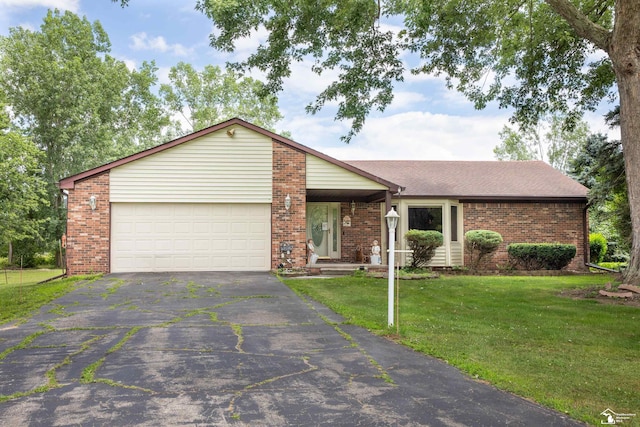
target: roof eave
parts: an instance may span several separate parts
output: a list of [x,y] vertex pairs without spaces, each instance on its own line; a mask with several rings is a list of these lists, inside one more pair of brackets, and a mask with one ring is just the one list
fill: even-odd
[[454,198],[458,199],[462,202],[472,203],[475,202],[500,201],[508,201],[513,202],[517,201],[524,202],[553,202],[560,203],[564,202],[579,203],[586,203],[588,200],[587,196],[521,196],[523,195],[515,196],[506,196],[495,195],[491,196],[442,196],[448,198]]
[[387,187],[394,193],[396,193],[404,189],[403,187],[355,167],[347,163],[338,160],[311,148],[305,146],[287,138],[238,118],[234,118],[157,146],[131,155],[95,168],[64,178],[58,182],[59,189],[73,189],[76,182],[108,171],[114,168],[165,150],[233,125],[239,125],[259,133],[299,151],[313,155],[340,167],[350,171]]

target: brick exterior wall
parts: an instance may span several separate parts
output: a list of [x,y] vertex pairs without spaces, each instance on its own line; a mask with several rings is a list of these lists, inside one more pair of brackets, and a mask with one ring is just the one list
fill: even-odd
[[[110,266],[110,212],[109,189],[109,173],[107,172],[76,183],[74,189],[68,190],[67,233],[66,260],[68,276],[74,275],[96,273],[108,273]],[[97,199],[97,207],[95,211],[90,210],[89,199],[93,194]]]
[[356,260],[356,254],[357,248],[359,245],[364,256],[370,256],[371,248],[374,240],[378,240],[381,247],[383,247],[385,243],[380,241],[381,237],[381,212],[379,203],[365,203],[357,202],[355,213],[351,215],[351,202],[345,203],[340,204],[341,218],[348,214],[351,218],[351,227],[342,227],[341,246],[341,257],[340,262],[350,263],[363,262]]
[[[300,268],[306,266],[306,157],[305,153],[295,150],[273,140],[273,165],[271,219],[272,240],[271,244],[272,268],[277,269],[282,262],[287,268]],[[283,241],[293,245],[292,253],[283,259],[281,256],[280,245]],[[285,208],[284,201],[288,194],[291,198],[291,209],[287,212]],[[285,261],[291,259],[291,263]]]
[[[512,243],[555,243],[572,244],[576,246],[576,256],[567,268],[571,270],[586,270],[584,264],[586,260],[584,248],[585,236],[584,211],[585,205],[581,203],[464,203],[464,232],[481,229],[495,231],[501,234],[503,238],[503,242],[492,258],[479,267],[482,269],[494,270],[498,266],[505,266],[508,261],[507,246]],[[469,254],[465,252],[465,265],[469,265],[470,261]]]

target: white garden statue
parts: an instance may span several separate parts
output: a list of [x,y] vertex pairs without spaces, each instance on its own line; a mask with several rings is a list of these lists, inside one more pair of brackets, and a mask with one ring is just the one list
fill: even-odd
[[312,264],[316,264],[317,260],[318,260],[318,256],[315,252],[315,247],[312,239],[309,239],[307,243],[309,256],[309,263]]
[[371,257],[370,257],[372,266],[373,265],[380,265],[381,263],[381,258],[380,253],[381,249],[377,240],[373,240],[373,245],[371,249]]

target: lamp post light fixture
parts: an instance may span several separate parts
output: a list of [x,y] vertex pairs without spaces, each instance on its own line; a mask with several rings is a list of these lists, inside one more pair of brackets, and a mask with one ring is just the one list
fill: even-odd
[[395,233],[399,218],[399,214],[392,208],[385,216],[389,231],[388,247],[389,254],[388,259],[389,263],[388,268],[388,326],[394,326],[394,303],[395,299],[394,292],[394,273],[395,251]]
[[285,196],[284,205],[287,212],[288,212],[291,207],[292,201],[292,200],[289,194],[287,194],[286,198]]

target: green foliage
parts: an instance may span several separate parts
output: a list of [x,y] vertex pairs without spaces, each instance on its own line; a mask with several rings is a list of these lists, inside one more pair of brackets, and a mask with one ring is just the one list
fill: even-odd
[[[156,81],[154,64],[145,63],[139,71],[130,71],[124,62],[110,56],[110,40],[99,22],[92,23],[72,13],[49,10],[38,31],[22,27],[10,28],[8,36],[0,36],[0,86],[14,117],[13,123],[22,134],[28,134],[43,156],[36,161],[46,186],[48,206],[40,202],[37,211],[20,217],[41,221],[44,230],[30,230],[29,235],[41,234],[45,240],[52,242],[62,235],[65,219],[60,192],[55,184],[62,178],[124,156],[162,141],[162,128],[169,124],[168,117],[163,111],[159,100],[151,90]],[[41,197],[43,193],[35,188],[28,193]],[[25,200],[24,209],[30,209],[31,200]],[[9,134],[13,145],[18,137]],[[0,219],[0,228],[6,221]],[[25,163],[31,172],[31,164]]]
[[607,240],[602,234],[598,233],[592,233],[589,235],[590,257],[590,262],[597,264],[603,261],[607,251]]
[[470,254],[471,258],[471,265],[473,269],[477,269],[481,262],[495,252],[503,241],[502,236],[498,232],[486,230],[471,230],[465,233],[465,247]]
[[[589,193],[590,205],[589,211],[591,222],[595,227],[595,231],[601,233],[611,241],[615,241],[622,252],[628,251],[631,247],[632,228],[624,159],[621,141],[617,140],[610,140],[604,135],[591,135],[582,151],[572,163],[571,174],[573,178],[590,189]],[[617,122],[619,116],[611,115],[612,122]]]
[[25,239],[13,242],[13,260],[12,265],[25,268],[33,268],[37,266],[37,256],[39,251],[41,250],[42,242],[32,239]]
[[437,248],[443,245],[443,235],[439,231],[431,230],[409,230],[404,236],[407,241],[409,249],[413,251],[411,258],[410,267],[415,268],[420,268],[426,266],[433,257]]
[[[41,237],[43,230],[44,220],[38,217],[38,212],[48,205],[46,194],[46,183],[42,177],[41,161],[43,156],[33,142],[14,131],[10,131],[0,124],[0,246],[5,246],[12,242],[28,239],[37,239]],[[4,123],[8,122],[7,116],[4,109],[4,105],[0,103],[0,114]]]
[[540,125],[534,127],[522,128],[517,132],[506,125],[500,133],[502,143],[494,148],[495,157],[499,160],[539,160],[546,161],[553,167],[564,172],[570,169],[571,163],[581,151],[586,143],[589,131],[588,125],[583,120],[566,127],[567,117],[555,113],[546,124],[547,131],[542,135],[544,128]]
[[263,27],[270,31],[269,39],[245,61],[230,65],[235,70],[259,69],[268,75],[264,92],[274,94],[282,89],[283,79],[290,75],[292,61],[298,62],[307,59],[313,62],[312,69],[317,75],[335,69],[342,78],[329,84],[307,108],[308,113],[316,113],[326,104],[338,103],[336,118],[350,120],[353,128],[344,139],[348,140],[361,129],[367,115],[373,110],[382,110],[393,101],[393,83],[402,80],[405,66],[401,58],[402,46],[392,30],[376,25],[380,12],[377,2],[367,0],[346,0],[332,3],[327,7],[321,7],[314,1],[306,0],[295,3],[258,0],[254,1],[245,0],[230,2],[199,0],[195,7],[213,20],[215,30],[211,36],[211,45],[222,51],[232,51],[237,40],[251,35],[256,28]]
[[540,269],[555,270],[559,270],[567,266],[576,255],[576,249],[575,245],[566,244],[534,243],[514,243],[507,246],[508,254],[512,263],[527,270],[536,270]]
[[181,62],[170,69],[169,78],[171,84],[162,84],[160,88],[160,94],[167,109],[173,114],[180,114],[189,124],[191,128],[186,132],[193,132],[234,117],[238,117],[257,125],[275,132],[275,123],[283,118],[279,111],[276,97],[272,95],[264,95],[264,88],[261,82],[249,77],[242,77],[233,71],[224,72],[217,66],[207,65],[202,72],[198,72],[189,64]]
[[622,271],[625,267],[626,269],[626,262],[601,262],[598,264],[602,267],[608,268],[613,270]]
[[[615,78],[609,59],[592,60],[593,45],[571,31],[573,26],[556,13],[558,6],[539,1],[527,3],[445,0],[416,2],[397,0],[378,2],[367,0],[345,0],[323,7],[311,0],[303,0],[292,4],[269,0],[241,0],[230,2],[199,0],[195,6],[213,21],[212,46],[221,51],[233,51],[236,42],[251,35],[256,28],[265,27],[269,33],[268,40],[245,60],[231,65],[234,69],[245,70],[255,68],[267,73],[267,90],[273,94],[282,89],[282,80],[290,75],[292,62],[309,61],[315,73],[339,72],[339,77],[326,88],[308,108],[311,113],[331,102],[338,101],[337,119],[352,120],[352,129],[345,139],[360,131],[367,115],[373,110],[383,110],[392,102],[395,83],[403,80],[406,71],[416,74],[444,74],[449,86],[462,92],[480,109],[492,101],[515,109],[515,119],[522,124],[534,123],[548,110],[564,111],[572,124],[582,110],[593,109],[614,86]],[[601,28],[613,28],[613,5],[583,11]],[[406,51],[419,55],[419,64],[409,70],[401,55]],[[399,33],[379,23],[402,21]]]

